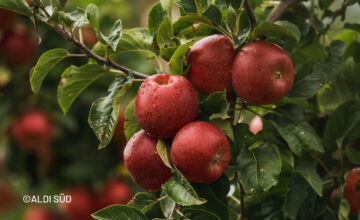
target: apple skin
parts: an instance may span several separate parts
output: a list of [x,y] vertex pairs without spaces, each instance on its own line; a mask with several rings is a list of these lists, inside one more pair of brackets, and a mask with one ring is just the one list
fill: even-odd
[[343,194],[344,196],[348,201],[350,205],[351,211],[352,214],[356,216],[358,215],[360,208],[360,195],[356,190],[356,185],[357,183],[360,179],[360,166],[349,171],[346,176],[345,184]]
[[121,109],[118,115],[118,119],[113,136],[113,139],[117,144],[121,153],[121,158],[122,156],[122,152],[127,142],[126,137],[124,132],[125,128],[124,124],[125,122],[125,113],[126,107],[125,107]]
[[66,191],[65,195],[70,195],[71,197],[71,203],[59,203],[59,207],[62,212],[66,218],[66,219],[71,220],[89,220],[93,219],[90,215],[96,211],[96,206],[95,199],[91,192],[84,188],[78,187],[73,187],[75,188],[71,188]]
[[98,41],[98,37],[97,39],[96,33],[90,26],[86,25],[81,28],[82,33],[83,41],[87,47],[92,48]]
[[124,161],[127,168],[134,182],[141,187],[149,191],[158,191],[161,189],[161,185],[165,183],[172,175],[171,170],[164,164],[162,160],[158,154],[156,149],[157,139],[149,137],[143,129],[135,134],[133,136],[129,141],[126,146],[124,150]]
[[26,209],[23,220],[54,220],[59,219],[45,207],[38,205],[33,205],[31,206],[30,206]]
[[199,113],[199,102],[195,90],[190,82],[185,78],[179,75],[157,74],[150,77],[143,82],[138,90],[135,102],[135,109],[134,114],[141,128],[145,130],[150,136],[158,138],[169,138],[174,137],[178,130],[179,130],[186,124],[190,122],[195,121]]
[[262,105],[275,103],[286,95],[290,90],[293,84],[294,78],[294,70],[292,62],[288,55],[281,47],[269,42],[259,41],[255,41],[244,46],[237,54],[234,60],[232,71],[232,82],[233,88],[237,95],[249,104],[256,105]]
[[204,38],[195,43],[191,48],[188,57],[188,65],[191,65],[188,74],[189,79],[196,89],[196,90],[205,95],[208,95],[217,91],[225,91],[230,92],[232,89],[231,73],[232,65],[235,54],[232,42],[224,35],[213,35]]
[[218,179],[223,173],[227,167],[230,161],[230,149],[228,141],[224,133],[217,127],[207,122],[197,121],[198,122],[193,122],[186,125],[178,132],[173,141],[171,149],[171,159],[174,165],[181,171],[185,178],[193,182],[202,183],[206,183],[208,184]]
[[8,10],[4,9],[0,9],[0,31],[4,31],[9,29],[13,26],[16,16],[16,14]]
[[23,65],[27,63],[33,59],[35,52],[36,46],[36,42],[31,33],[22,26],[18,26],[13,29],[4,33],[3,37],[0,42],[0,49],[3,57],[6,62],[9,66],[18,66]]
[[129,186],[128,184],[123,181],[119,180],[114,180],[109,182],[108,182],[100,192],[97,199],[98,203],[98,209],[101,209],[111,205],[118,204],[126,204],[131,200],[133,196],[133,192]]
[[0,184],[0,213],[8,210],[12,208],[15,204],[15,196],[13,190],[10,186],[10,185],[6,183],[1,181]]
[[31,151],[37,151],[42,148],[48,148],[51,143],[53,139],[53,127],[49,120],[45,114],[37,110],[33,110],[26,113],[20,117],[15,120],[11,127],[12,136],[15,142],[21,147],[26,150]]
[[256,135],[259,131],[261,131],[263,127],[263,123],[261,117],[257,115],[257,116],[254,117],[249,124],[249,129],[252,133]]

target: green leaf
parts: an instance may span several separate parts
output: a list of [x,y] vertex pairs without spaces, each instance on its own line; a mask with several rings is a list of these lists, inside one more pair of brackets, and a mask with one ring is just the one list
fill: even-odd
[[32,16],[32,12],[28,4],[23,0],[0,0],[0,8],[2,8],[10,10],[15,12],[21,14],[28,16]]
[[360,100],[353,100],[345,103],[336,109],[336,111],[332,113],[328,120],[325,128],[324,137],[324,144],[326,148],[330,151],[335,151],[336,149],[344,147],[347,144],[359,137],[360,135],[356,130],[359,126],[360,122]]
[[98,36],[100,41],[104,44],[108,45],[112,48],[114,52],[116,51],[122,35],[122,24],[121,20],[117,20],[114,24],[112,28],[108,37],[104,35],[100,32],[98,32]]
[[97,6],[93,4],[89,4],[86,9],[87,16],[90,26],[97,30],[99,29],[99,10]]
[[197,13],[197,7],[195,1],[196,0],[180,0],[176,2],[177,4],[181,6],[186,13]]
[[169,46],[174,46],[174,44],[172,41],[173,36],[173,32],[170,19],[169,18],[165,18],[161,24],[157,32],[156,39],[158,45],[161,46],[164,44],[166,44]]
[[354,30],[360,33],[360,24],[352,23],[346,23],[344,26],[344,28]]
[[334,111],[338,107],[344,103],[351,100],[360,98],[360,87],[358,86],[360,83],[360,78],[358,77],[358,73],[360,69],[360,63],[355,62],[353,58],[349,58],[345,63],[345,64],[341,70],[337,75],[332,85],[325,86],[318,92],[317,99],[319,106],[320,111],[324,113],[328,113]]
[[184,215],[186,217],[192,220],[205,220],[203,219],[210,220],[221,220],[220,217],[213,213],[209,211],[203,209],[195,208],[186,208],[181,211]]
[[134,115],[134,111],[135,99],[133,99],[128,105],[126,108],[125,112],[125,116],[124,131],[127,140],[128,140],[137,132],[141,130],[141,129]]
[[296,179],[289,183],[289,189],[286,195],[284,203],[284,216],[287,220],[287,218],[295,220],[298,214],[298,213],[302,211],[301,209],[302,207],[306,202],[307,197],[308,197],[311,192],[311,189],[307,183],[300,179]]
[[314,160],[309,156],[307,157],[299,158],[295,158],[294,170],[300,174],[310,185],[319,196],[322,196],[322,181],[319,175],[316,170],[316,161]]
[[38,93],[42,84],[43,81],[51,69],[58,63],[69,55],[68,51],[64,49],[56,48],[58,49],[52,49],[47,51],[41,55],[37,63],[32,69],[30,75],[30,82],[32,90],[34,93]]
[[72,23],[72,28],[75,27],[80,28],[86,24],[89,24],[88,16],[87,12],[83,9],[79,8],[73,11],[69,14],[70,17],[73,22]]
[[269,113],[264,116],[264,118],[273,122],[273,124],[281,136],[287,143],[291,151],[298,156],[302,155],[303,150],[313,150],[319,152],[324,152],[323,147],[320,141],[320,139],[317,135],[314,129],[305,121],[295,121],[277,114]]
[[326,82],[333,82],[335,79],[337,74],[340,70],[342,66],[343,57],[345,52],[346,46],[346,45],[343,41],[335,40],[333,40],[327,50],[328,50],[328,54],[326,59],[324,68],[326,71]]
[[353,146],[346,146],[345,151],[345,153],[350,162],[357,165],[360,165],[360,152],[356,150]]
[[274,32],[284,34],[293,38],[298,42],[299,42],[301,35],[301,33],[297,26],[287,21],[279,21],[272,23],[273,22],[263,21],[254,27],[254,28],[252,32],[252,39],[254,40],[261,37],[267,36],[270,34]]
[[169,62],[169,68],[168,72],[169,74],[184,75],[184,63],[186,59],[186,57],[185,56],[188,50],[193,43],[194,41],[192,40],[188,42],[183,44],[176,49],[174,53]]
[[156,57],[157,53],[156,50],[153,48],[151,43],[153,38],[146,29],[136,28],[135,29],[125,30],[123,32],[120,40],[118,46],[116,53],[133,52],[139,52],[150,53],[150,55],[155,55]]
[[222,19],[222,15],[219,9],[214,5],[210,5],[210,6],[203,14],[203,16],[207,17],[211,22],[213,24],[216,26],[219,26],[221,23]]
[[251,194],[260,194],[266,191],[271,188],[274,184],[281,171],[281,160],[280,155],[278,151],[274,145],[270,143],[263,143],[253,149],[242,148],[236,160],[236,164],[238,173],[238,178],[243,186],[246,193]]
[[152,7],[148,16],[148,29],[149,31],[152,35],[156,33],[161,24],[167,16],[167,13],[162,6],[160,2],[158,2]]
[[167,219],[170,216],[172,209],[175,204],[175,202],[167,196],[165,192],[163,191],[161,191],[160,195],[161,199],[162,197],[166,197],[166,198],[161,200],[160,203],[160,207],[163,214]]
[[100,66],[96,64],[87,64],[80,67],[72,66],[68,67],[63,73],[62,78],[58,87],[57,96],[58,102],[64,113],[66,114],[74,101],[86,88],[96,80],[104,75],[108,71],[104,69]]
[[235,125],[234,130],[234,140],[230,142],[231,158],[233,162],[235,162],[237,157],[239,154],[241,149],[250,147],[250,146],[256,142],[256,138],[254,134],[250,132],[248,124],[242,123],[240,123]]
[[172,16],[172,12],[173,0],[160,0],[161,5],[164,10],[165,10],[167,14],[169,19],[171,20]]
[[93,130],[100,142],[99,149],[106,147],[110,142],[114,131],[116,126],[118,113],[114,109],[113,104],[114,100],[118,93],[122,94],[126,93],[123,91],[130,87],[133,79],[129,77],[119,76],[113,82],[108,88],[109,94],[105,97],[100,98],[95,101],[92,105],[90,110],[89,117],[88,121],[90,126]]
[[237,14],[235,10],[232,6],[230,6],[227,11],[227,26],[230,31],[235,32],[236,32],[237,20]]
[[92,214],[93,215],[91,216],[97,220],[122,220],[126,219],[137,220],[147,220],[148,218],[137,209],[133,207],[121,205],[113,205],[102,209]]
[[247,39],[250,33],[251,29],[251,23],[249,19],[249,17],[246,10],[241,10],[239,15],[237,19],[238,21],[236,29],[232,34],[232,37],[234,41],[234,47],[237,48],[241,46]]
[[208,16],[212,16],[212,13],[214,13],[210,11],[207,15],[207,16],[201,15],[199,16],[195,15],[191,15],[181,16],[178,20],[185,21],[196,23],[201,23],[206,25],[213,29],[214,29],[220,32],[225,35],[229,35],[228,34],[225,29],[221,28],[218,24],[213,23],[214,19],[217,20],[219,19],[219,15],[214,14],[215,18],[214,16],[211,20]]
[[229,106],[229,104],[227,100],[226,91],[218,91],[220,92],[215,92],[206,97],[200,104],[201,113],[203,118],[205,119],[214,114],[219,114],[219,115],[222,119],[226,119],[228,116],[227,117],[227,113]]
[[204,200],[200,199],[191,185],[177,169],[174,169],[173,177],[170,178],[166,183],[162,185],[162,190],[174,201],[178,204],[182,206],[200,205],[206,202],[206,200]]
[[179,46],[170,46],[170,47],[166,44],[165,44],[160,47],[160,56],[164,59],[168,61],[169,61],[178,47]]
[[321,68],[319,68],[320,63],[316,61],[312,61],[308,63],[301,66],[298,70],[295,76],[294,83],[294,84],[289,93],[287,96],[290,98],[299,98],[304,99],[309,98],[315,95],[318,91],[325,83],[325,78],[326,72]]
[[157,198],[153,194],[146,192],[138,192],[133,198],[127,205],[130,206],[134,207],[139,210],[141,210],[141,212],[145,214],[146,212],[158,202]]
[[159,138],[156,146],[156,147],[158,154],[164,163],[167,167],[172,168],[172,167],[170,163],[168,151],[164,140],[160,139]]

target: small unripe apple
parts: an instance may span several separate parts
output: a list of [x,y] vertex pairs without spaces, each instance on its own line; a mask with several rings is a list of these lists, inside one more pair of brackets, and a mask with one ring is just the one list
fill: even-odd
[[257,115],[257,116],[254,117],[251,121],[249,125],[249,129],[252,133],[256,135],[259,131],[261,131],[263,127],[263,123],[261,117]]
[[224,35],[213,35],[204,38],[195,43],[191,48],[188,57],[188,65],[191,65],[188,74],[189,79],[194,86],[196,90],[203,94],[208,95],[213,92],[226,90],[228,92],[232,90],[231,73],[232,65],[235,54],[232,42]]
[[15,204],[15,197],[14,192],[11,186],[10,185],[6,183],[1,181],[0,184],[0,213],[8,210],[12,208]]
[[135,134],[129,141],[126,146],[124,150],[124,161],[127,168],[134,182],[141,187],[149,191],[157,191],[161,189],[161,185],[165,183],[172,175],[170,169],[165,165],[160,157],[157,152],[156,147],[157,143],[157,139],[149,137],[143,129]]
[[101,209],[111,205],[118,204],[126,204],[132,199],[133,193],[131,189],[128,184],[123,181],[118,180],[116,181],[112,181],[108,182],[101,191],[98,196],[98,208]]
[[32,151],[36,151],[41,148],[49,147],[52,141],[53,137],[53,127],[46,115],[44,113],[37,111],[30,111],[15,120],[11,128],[12,136],[15,142],[21,147],[26,150]]
[[74,188],[68,189],[65,194],[71,196],[71,202],[69,203],[59,203],[60,209],[66,218],[66,219],[71,220],[89,220],[93,219],[91,216],[92,213],[96,211],[96,206],[95,199],[91,192],[84,188],[76,187]]
[[185,178],[193,182],[202,183],[210,183],[218,179],[223,173],[227,167],[230,161],[230,149],[228,141],[224,133],[217,127],[207,122],[197,121],[198,122],[193,122],[186,125],[176,134],[171,147],[171,159],[174,165],[181,171]]
[[12,66],[16,66],[25,64],[33,59],[35,52],[36,46],[36,42],[34,38],[30,32],[23,27],[18,26],[13,29],[5,32],[0,42],[0,50],[4,59],[8,65]]
[[135,116],[141,128],[145,130],[150,136],[158,138],[167,138],[174,137],[178,130],[188,123],[194,121],[198,117],[199,109],[199,102],[195,90],[190,82],[185,78],[178,75],[158,74],[150,77],[143,82],[138,90],[135,102]]
[[233,88],[237,95],[249,104],[258,105],[272,104],[278,101],[286,95],[292,87],[294,79],[294,70],[292,62],[289,56],[281,47],[269,42],[259,41],[255,41],[244,46],[237,54],[234,60],[232,71],[232,82]]
[[9,29],[13,26],[16,16],[16,14],[8,10],[0,8],[0,31],[4,31]]
[[82,27],[81,30],[84,44],[88,47],[91,48],[98,42],[98,37],[97,39],[96,33],[90,26],[86,25]]
[[34,205],[30,206],[26,209],[23,220],[54,220],[58,219],[52,212],[45,207],[43,206],[37,205]]
[[356,187],[357,184],[360,179],[360,166],[349,171],[346,176],[345,184],[343,194],[346,199],[347,199],[351,209],[351,213],[356,216],[358,215],[360,208],[360,195],[357,190]]

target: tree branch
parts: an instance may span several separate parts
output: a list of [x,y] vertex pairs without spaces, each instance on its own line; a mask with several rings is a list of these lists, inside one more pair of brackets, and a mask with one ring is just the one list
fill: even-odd
[[274,22],[280,19],[283,14],[287,9],[304,0],[282,0],[271,12],[268,16],[267,19],[267,21]]
[[255,25],[253,24],[256,24],[257,20],[253,10],[248,0],[245,0],[244,3],[245,8],[248,13],[251,23],[251,24]]
[[[100,63],[105,64],[113,68],[121,71],[125,73],[125,74],[132,75],[136,78],[145,79],[149,77],[148,75],[138,72],[132,70],[122,66],[114,62],[109,59],[104,58],[96,54],[92,51],[85,45],[75,38],[67,31],[62,27],[62,28],[58,26],[52,24],[44,20],[38,20],[46,24],[49,26],[54,30],[61,35],[67,40],[71,42],[81,50],[85,53],[86,56],[95,60]],[[43,9],[45,13],[47,13],[45,9]]]

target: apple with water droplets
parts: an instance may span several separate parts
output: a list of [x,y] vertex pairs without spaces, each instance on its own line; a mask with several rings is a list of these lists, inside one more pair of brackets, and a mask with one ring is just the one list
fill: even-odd
[[256,105],[262,105],[275,103],[285,96],[290,90],[293,84],[294,78],[294,70],[292,61],[286,52],[280,47],[270,42],[256,41],[246,45],[236,54],[232,69],[232,84],[234,90],[238,96],[249,104]]
[[171,147],[171,159],[173,163],[181,172],[185,177],[187,179],[193,182],[202,183],[206,183],[208,184],[218,179],[223,173],[227,167],[230,161],[230,149],[228,141],[224,133],[217,127],[207,122],[201,121],[193,122],[186,125],[176,134]]
[[156,147],[158,140],[147,135],[145,131],[141,130],[132,136],[132,137],[127,144],[124,150],[124,162],[134,182],[141,187],[149,191],[158,191],[161,189],[161,185],[165,183],[172,175],[171,170],[165,165],[160,157],[157,152]]
[[188,78],[194,86],[196,90],[205,95],[208,95],[217,91],[225,91],[230,92],[232,89],[231,73],[232,65],[235,54],[232,42],[225,35],[213,35],[204,38],[195,43],[191,48],[188,57],[188,64],[190,67],[188,74]]
[[134,114],[141,128],[147,132],[151,136],[157,138],[169,138],[174,137],[178,130],[180,130],[184,125],[197,119],[199,112],[199,103],[197,95],[193,86],[187,79],[178,75],[162,74],[158,74],[150,77],[143,82],[138,90],[135,102],[135,109]]

